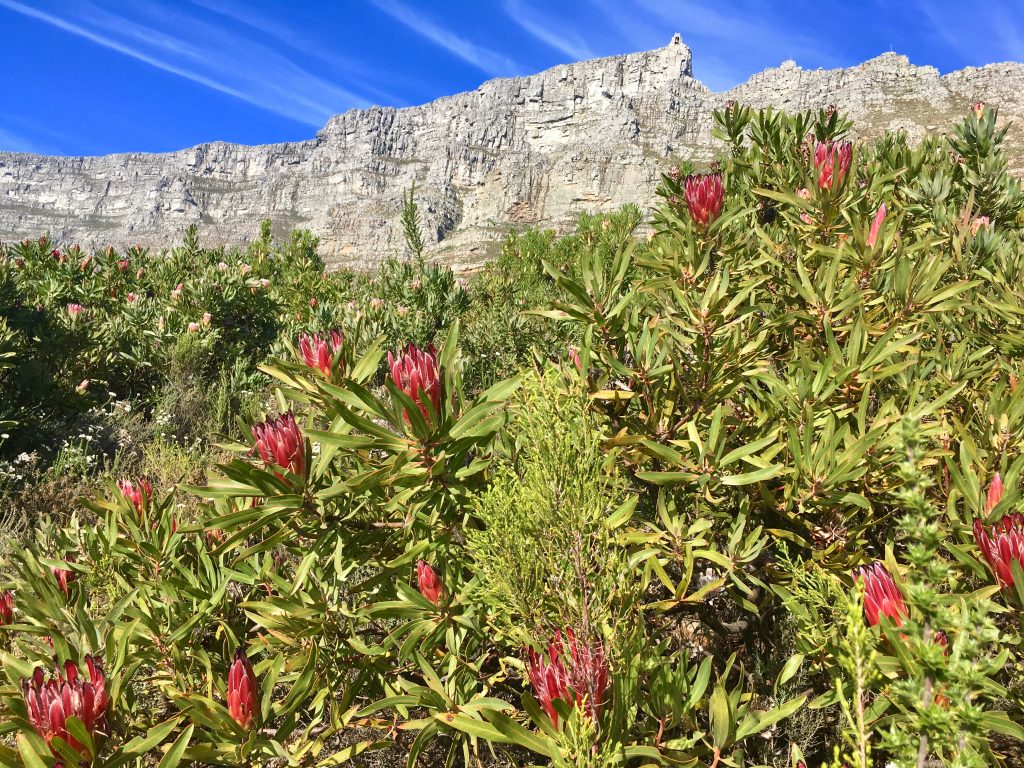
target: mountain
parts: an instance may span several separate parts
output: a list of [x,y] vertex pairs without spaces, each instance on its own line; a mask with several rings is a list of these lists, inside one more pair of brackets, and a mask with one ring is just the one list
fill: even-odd
[[136,153],[71,158],[0,152],[0,240],[18,240],[48,232],[57,242],[163,247],[178,239],[189,224],[197,221],[204,243],[242,243],[255,236],[261,218],[271,217],[279,234],[300,226],[321,237],[321,252],[328,265],[367,268],[404,249],[399,219],[402,195],[415,182],[430,255],[464,267],[485,261],[509,227],[536,224],[558,228],[569,227],[580,211],[604,211],[630,202],[648,208],[661,173],[674,158],[708,162],[717,150],[711,135],[711,111],[729,101],[793,111],[835,105],[854,119],[860,135],[873,136],[889,128],[903,128],[915,141],[929,132],[944,132],[979,99],[1000,108],[1000,119],[1017,121],[1010,135],[1012,167],[1024,172],[1024,63],[1006,63],[966,69],[943,76],[934,68],[911,65],[905,57],[889,53],[849,69],[804,71],[789,61],[725,93],[712,92],[693,77],[691,50],[676,36],[662,49],[558,66],[534,76],[490,80],[474,90],[415,107],[355,109],[333,118],[312,140],[254,147],[217,142],[165,154]]

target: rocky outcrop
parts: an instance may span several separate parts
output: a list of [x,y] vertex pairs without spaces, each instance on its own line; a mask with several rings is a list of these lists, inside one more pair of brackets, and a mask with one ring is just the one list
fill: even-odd
[[[256,235],[260,219],[270,217],[279,233],[301,226],[320,236],[323,258],[332,266],[370,267],[403,247],[398,215],[403,192],[415,182],[430,254],[464,267],[486,260],[508,227],[535,224],[566,229],[581,211],[609,210],[626,203],[650,206],[660,173],[673,158],[709,161],[717,149],[711,134],[711,111],[729,100],[793,110],[836,105],[853,117],[863,135],[901,127],[916,139],[928,132],[943,131],[977,99],[999,106],[1002,118],[1024,119],[1024,64],[1000,64],[941,76],[934,68],[912,66],[905,57],[887,54],[850,69],[804,71],[791,62],[759,74],[727,93],[713,93],[692,77],[691,52],[677,36],[663,49],[559,66],[530,77],[490,80],[474,90],[412,108],[353,110],[331,119],[312,141],[252,147],[217,142],[167,154],[124,154],[77,159],[0,152],[0,240],[23,239],[48,231],[55,240],[93,245],[138,243],[161,248],[178,239],[189,223],[199,223],[204,242],[242,243]],[[1024,147],[1024,135],[1012,134],[1015,149]],[[1014,155],[1017,170],[1024,168],[1024,157]]]

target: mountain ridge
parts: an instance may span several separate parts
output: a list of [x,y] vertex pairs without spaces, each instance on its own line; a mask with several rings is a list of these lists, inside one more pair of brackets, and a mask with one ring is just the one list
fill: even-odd
[[888,128],[902,128],[915,141],[929,132],[943,132],[978,99],[1000,107],[1000,119],[1013,120],[1011,164],[1018,173],[1024,168],[1024,63],[1005,62],[940,74],[934,67],[912,65],[905,56],[888,52],[851,68],[804,70],[791,61],[759,73],[729,91],[713,92],[693,77],[692,54],[677,35],[661,49],[558,65],[533,75],[487,80],[474,90],[446,96],[418,106],[354,109],[335,116],[309,140],[258,145],[209,142],[168,153],[133,152],[84,157],[60,157],[0,152],[0,240],[17,240],[47,231],[60,243],[166,246],[196,222],[206,243],[240,244],[256,235],[260,218],[271,218],[279,235],[294,227],[307,227],[321,238],[321,252],[329,265],[368,268],[403,249],[398,215],[402,193],[415,181],[430,255],[466,268],[487,259],[508,227],[537,224],[563,230],[584,210],[608,210],[629,202],[648,208],[662,170],[679,157],[708,163],[719,146],[711,137],[711,112],[731,99],[757,107],[772,106],[793,111],[834,105],[854,118],[859,135],[872,136]]

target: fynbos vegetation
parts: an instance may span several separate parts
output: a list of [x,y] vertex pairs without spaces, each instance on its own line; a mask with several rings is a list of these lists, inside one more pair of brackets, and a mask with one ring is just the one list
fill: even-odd
[[2,250],[0,352],[7,539],[0,557],[0,643],[4,646],[0,762],[16,766],[339,765],[845,767],[1018,766],[1024,758],[1024,689],[1020,654],[1024,527],[1018,507],[1024,459],[1024,190],[1007,172],[996,111],[979,104],[947,136],[912,147],[896,133],[869,144],[848,141],[850,126],[835,110],[792,116],[731,104],[715,118],[724,156],[702,174],[666,173],[660,206],[645,226],[637,209],[581,220],[576,234],[510,233],[497,262],[460,283],[450,270],[425,264],[411,192],[402,221],[411,255],[371,276],[324,272],[309,233],[275,245],[268,228],[246,251],[204,250],[195,231],[168,253],[60,250],[44,238]]

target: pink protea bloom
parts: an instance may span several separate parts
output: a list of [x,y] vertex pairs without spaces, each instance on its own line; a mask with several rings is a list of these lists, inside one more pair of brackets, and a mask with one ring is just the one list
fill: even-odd
[[886,217],[887,210],[884,202],[878,208],[867,239],[867,243],[868,247],[874,247],[882,225]]
[[128,478],[123,478],[117,481],[117,486],[126,499],[130,502],[139,515],[143,513],[152,498],[152,489],[149,481],[145,478],[138,479],[134,482]]
[[117,269],[120,271],[126,271],[130,265],[130,261],[127,259],[120,259],[117,263]]
[[259,703],[259,685],[252,666],[244,652],[240,648],[236,650],[234,660],[229,670],[228,677],[227,705],[230,716],[242,728],[248,730],[253,723],[258,713]]
[[65,569],[58,566],[52,566],[50,570],[58,585],[62,593],[66,596],[69,594],[69,584],[73,583],[77,578],[77,573],[69,569]]
[[212,320],[212,316],[210,312],[204,312],[202,319],[202,324],[205,326],[209,326]]
[[975,538],[982,555],[1002,588],[1006,589],[1014,587],[1013,569],[1011,564],[1015,561],[1024,566],[1024,517],[1019,512],[1007,516],[987,530],[981,518],[974,520],[973,530]]
[[705,229],[720,215],[724,200],[724,187],[721,173],[711,173],[709,174],[695,174],[686,177],[683,183],[685,201],[691,217],[700,228]]
[[64,263],[66,259],[64,255],[60,249],[53,249],[51,252],[51,256],[59,263]]
[[62,673],[56,668],[47,681],[43,667],[37,667],[31,678],[22,680],[21,686],[28,713],[29,722],[50,747],[55,756],[60,756],[53,744],[54,739],[60,738],[82,757],[83,763],[87,763],[95,756],[90,754],[88,747],[75,739],[67,729],[67,719],[73,717],[79,720],[96,744],[107,732],[107,710],[108,700],[102,668],[99,662],[91,656],[85,656],[89,677],[88,681],[83,679],[76,664],[70,660],[65,662]]
[[90,254],[88,254],[82,258],[80,264],[80,270],[84,272],[89,268],[93,261],[93,256]]
[[186,330],[190,333],[195,333],[200,331],[202,326],[197,322],[189,322]]
[[973,219],[970,226],[972,236],[976,236],[981,229],[988,229],[991,225],[990,220],[988,216],[978,216]]
[[305,476],[306,462],[305,440],[292,412],[288,411],[284,414],[253,426],[252,431],[260,457],[268,467],[275,466],[300,476]]
[[91,383],[90,379],[83,379],[76,387],[76,392],[81,393],[85,393],[88,389]]
[[183,283],[179,283],[171,292],[171,298],[176,301],[180,298],[183,290]]
[[430,602],[437,607],[446,592],[443,583],[440,578],[431,566],[423,560],[418,560],[416,569],[417,581],[417,585],[420,593]]
[[136,272],[136,279],[139,280],[143,277],[144,273],[144,269],[143,268],[139,268]]
[[324,375],[330,377],[335,357],[344,345],[344,335],[341,330],[336,329],[326,333],[300,334],[298,342],[300,356],[307,367],[320,370]]
[[820,189],[834,189],[842,185],[848,172],[852,159],[852,142],[823,142],[816,145],[813,159],[814,167],[818,174],[817,182]]
[[0,626],[8,625],[12,623],[14,618],[14,595],[12,591],[8,590],[0,594]]
[[221,272],[226,272],[229,268],[228,264],[222,261],[217,264],[217,270]]
[[132,303],[136,300],[137,296],[134,292],[129,292],[126,296],[126,301],[130,303]]
[[877,561],[871,565],[857,569],[854,573],[855,580],[863,583],[865,592],[864,603],[865,618],[870,626],[878,625],[881,616],[888,617],[896,627],[902,626],[903,620],[909,616],[909,610],[891,575],[883,563]]
[[384,300],[379,298],[370,298],[369,305],[372,310],[377,310],[381,309],[384,305]]
[[974,104],[972,108],[974,114],[979,120],[983,117],[985,109],[985,103],[980,101]]
[[84,309],[82,305],[75,303],[68,303],[66,309],[67,313],[72,319],[76,319],[80,316]]
[[[432,343],[424,351],[410,343],[406,348],[405,352],[396,354],[389,352],[388,359],[391,379],[395,386],[407,395],[416,403],[424,418],[429,421],[431,416],[427,405],[428,401],[436,414],[440,413],[442,397],[442,384],[436,350]],[[407,412],[405,416],[408,421]]]
[[609,686],[608,667],[604,645],[599,639],[589,646],[579,642],[574,632],[570,629],[565,632],[570,652],[565,654],[565,644],[560,630],[549,643],[546,660],[531,648],[528,652],[529,679],[540,704],[554,726],[558,728],[558,714],[553,702],[559,699],[573,707],[581,707],[592,722],[596,722],[606,701],[606,694]]

